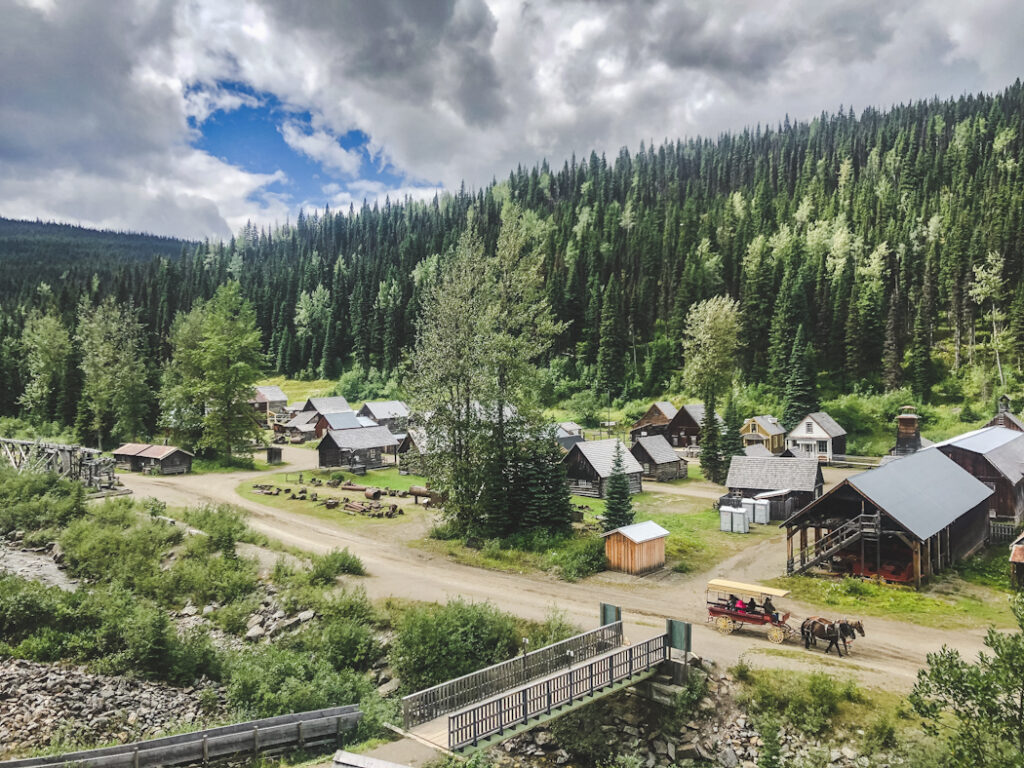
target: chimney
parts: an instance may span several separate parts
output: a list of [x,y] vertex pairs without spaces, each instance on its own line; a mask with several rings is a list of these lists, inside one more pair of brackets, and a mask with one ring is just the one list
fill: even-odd
[[907,405],[900,408],[900,413],[896,416],[897,426],[896,445],[891,454],[899,456],[908,455],[917,452],[921,447],[919,417],[914,406]]

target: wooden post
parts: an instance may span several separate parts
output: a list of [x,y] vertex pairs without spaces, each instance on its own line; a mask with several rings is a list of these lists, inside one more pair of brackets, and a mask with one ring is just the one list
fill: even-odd
[[787,549],[787,565],[793,564],[793,536],[794,532],[792,528],[787,527],[787,537],[786,541]]
[[920,590],[921,584],[921,548],[920,541],[915,539],[913,543],[913,567],[915,588]]
[[807,527],[800,527],[800,554],[801,566],[804,566],[806,562],[806,551],[808,544]]
[[930,538],[925,542],[924,553],[923,572],[926,578],[932,576],[932,560],[931,556],[932,542],[932,538]]
[[204,733],[202,741],[202,748],[203,762],[204,766],[208,764],[209,759],[208,744],[208,736]]

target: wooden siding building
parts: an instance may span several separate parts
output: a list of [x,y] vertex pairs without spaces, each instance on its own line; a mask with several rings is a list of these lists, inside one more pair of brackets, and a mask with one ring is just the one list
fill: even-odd
[[664,567],[665,561],[665,541],[670,532],[652,521],[646,521],[615,529],[604,534],[605,542],[605,553],[609,565],[609,569],[635,575],[646,574]]
[[319,415],[352,410],[344,397],[340,396],[335,396],[331,397],[326,397],[308,398],[302,406],[301,411],[314,411]]
[[750,498],[769,492],[786,491],[785,498],[791,500],[792,508],[798,509],[808,504],[822,495],[824,482],[820,465],[815,459],[801,458],[734,456],[731,460],[726,482],[731,497]]
[[781,524],[787,529],[787,572],[800,574],[813,568],[863,577],[878,577],[895,582],[921,584],[921,580],[978,551],[985,543],[989,534],[988,503],[992,491],[938,450],[928,449],[891,461],[875,469],[849,477]]
[[[667,401],[655,402],[642,417],[630,428],[630,441],[635,442],[642,437],[663,435],[673,447],[695,446],[699,444],[700,434],[705,412],[703,404],[697,403],[687,404],[677,409]],[[716,413],[715,418],[721,427],[722,418]]]
[[408,406],[402,401],[394,400],[390,401],[366,401],[357,413],[358,416],[371,419],[378,425],[388,427],[393,434],[404,433],[408,424],[410,413]]
[[253,397],[249,402],[257,413],[261,415],[261,420],[272,424],[281,417],[285,416],[287,412],[287,397],[281,388],[277,386],[256,386]]
[[846,431],[825,412],[815,412],[807,415],[787,436],[787,445],[794,455],[809,458],[815,458],[821,462],[831,462],[836,455],[846,455]]
[[781,425],[776,417],[769,415],[761,415],[746,419],[741,428],[741,438],[745,447],[761,444],[771,455],[778,455],[786,449],[786,431]]
[[1024,422],[1012,413],[1010,400],[1005,394],[1000,396],[998,403],[997,410],[995,415],[986,426],[998,426],[1024,433]]
[[634,494],[642,492],[642,468],[630,452],[617,438],[596,441],[586,441],[575,444],[563,459],[566,469],[570,493],[604,499],[607,479],[611,476],[616,444],[621,447],[623,465],[630,487],[630,492]]
[[112,452],[118,468],[134,471],[145,471],[158,474],[181,474],[190,472],[194,455],[176,446],[127,443]]
[[274,424],[274,432],[295,443],[302,443],[316,436],[316,425],[319,417],[316,411],[309,410],[299,412],[286,422]]
[[386,427],[377,426],[368,428],[328,431],[317,447],[319,458],[319,467],[324,468],[336,468],[348,466],[361,466],[369,469],[383,467],[383,457],[386,451],[397,447],[398,442]]
[[988,500],[988,513],[991,520],[1019,525],[1024,523],[1024,433],[1001,426],[989,426],[937,443],[934,447],[995,492]]
[[686,462],[678,456],[665,437],[660,435],[639,438],[629,450],[643,468],[643,476],[654,480],[663,482],[686,477],[688,468]]
[[315,434],[317,438],[321,438],[329,431],[335,431],[380,426],[370,418],[358,416],[353,410],[334,413],[322,414],[315,420]]

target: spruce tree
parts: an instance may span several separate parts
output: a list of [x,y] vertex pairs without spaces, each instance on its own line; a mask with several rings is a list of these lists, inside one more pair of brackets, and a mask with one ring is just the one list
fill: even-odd
[[700,464],[704,477],[711,482],[720,484],[724,482],[727,468],[722,451],[722,439],[720,425],[715,415],[716,404],[714,394],[710,394],[705,401],[705,412],[703,421],[701,425]]
[[915,398],[921,402],[926,402],[930,397],[932,382],[932,368],[930,350],[927,338],[927,332],[920,308],[914,322],[913,334],[908,363],[908,377],[911,390]]
[[599,346],[597,358],[597,390],[601,394],[617,397],[622,394],[625,382],[626,346],[626,338],[621,287],[617,276],[613,276],[609,282],[604,294],[601,313]]
[[612,530],[632,524],[634,520],[634,514],[628,478],[625,473],[623,458],[623,447],[621,441],[616,441],[612,472],[605,484],[605,512],[603,524],[606,531]]
[[806,339],[805,328],[801,325],[798,329],[791,352],[785,390],[785,405],[782,420],[784,428],[791,431],[807,414],[818,411],[819,406],[811,346]]
[[741,432],[743,424],[743,419],[736,402],[734,390],[729,392],[723,418],[724,424],[724,433],[721,444],[722,453],[723,457],[740,456],[745,455]]

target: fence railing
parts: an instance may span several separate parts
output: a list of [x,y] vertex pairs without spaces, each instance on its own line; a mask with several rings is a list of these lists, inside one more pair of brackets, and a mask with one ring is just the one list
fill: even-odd
[[342,734],[357,727],[362,714],[355,705],[345,706],[269,718],[195,732],[111,747],[47,756],[0,762],[0,768],[48,768],[52,766],[83,768],[153,768],[157,766],[204,764],[214,761],[241,756],[256,756],[326,745],[340,746]]
[[1021,528],[1013,523],[1008,523],[990,522],[990,541],[998,543],[1009,543],[1015,540],[1020,534]]
[[622,644],[622,621],[612,623],[517,657],[407,696],[402,701],[404,726],[407,730],[445,714],[525,684],[535,678],[546,676],[558,670],[601,654]]
[[448,736],[449,750],[459,750],[471,745],[476,746],[480,740],[519,725],[526,725],[531,718],[552,714],[552,710],[634,676],[642,671],[648,671],[668,658],[669,647],[667,635],[661,635],[634,646],[627,647],[617,652],[494,699],[471,709],[451,715],[448,722]]

